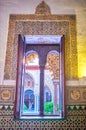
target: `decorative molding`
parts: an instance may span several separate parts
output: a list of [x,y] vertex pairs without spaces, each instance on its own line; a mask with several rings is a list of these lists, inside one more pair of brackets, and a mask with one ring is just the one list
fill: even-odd
[[[67,111],[72,110],[86,110],[86,105],[67,105],[66,108],[66,110],[69,110]],[[0,110],[8,110],[11,111],[9,110],[14,110],[14,105],[5,104],[3,105],[4,104],[0,105]]]
[[[81,105],[82,105],[86,104],[86,84],[85,86],[81,85],[83,86],[76,86],[78,85],[74,86],[76,85],[72,86],[70,83],[70,86],[66,86],[66,91],[65,89],[66,95],[66,105],[78,105],[76,106]],[[9,86],[11,85],[2,85],[4,86],[0,86],[0,104],[5,104],[3,105],[8,104],[10,105],[11,103],[11,105],[14,104],[15,97],[16,87],[15,85],[11,86],[13,85]]]
[[86,110],[86,105],[67,105],[67,110]]
[[[79,79],[77,80],[66,80],[65,83],[66,86],[70,86],[74,87],[75,85],[75,87],[80,86],[78,87],[86,86],[86,80],[84,79]],[[15,86],[16,86],[16,80],[3,80],[3,87],[6,86],[10,86],[8,87]]]
[[[66,79],[76,79],[78,75],[78,71],[77,70],[78,66],[77,61],[77,51],[76,34],[76,20],[74,15],[68,16],[70,15],[47,15],[49,16],[43,15],[12,15],[10,16],[9,25],[9,30],[8,37],[7,48],[6,57],[5,68],[5,72],[4,79],[15,80],[16,78],[16,70],[17,52],[18,38],[18,34],[29,35],[65,35],[65,67]],[[74,63],[72,62],[75,61]],[[71,47],[71,51],[70,49]]]
[[78,105],[82,104],[80,105],[86,104],[86,86],[81,86],[83,87],[79,86],[70,86],[72,87],[68,86],[67,87],[66,100],[67,105]]
[[15,91],[14,87],[10,86],[11,87],[7,86],[2,87],[4,86],[0,87],[0,104],[11,104],[9,105],[14,104],[15,96]]
[[45,14],[46,15],[51,14],[50,8],[43,0],[36,8],[35,14],[42,14],[40,15]]
[[5,85],[12,86],[16,86],[16,80],[4,80],[3,82],[3,86],[7,86]]
[[6,104],[4,105],[0,105],[0,110],[14,110],[14,105],[10,105]]
[[80,86],[78,87],[82,86],[86,86],[86,77],[83,77],[85,78],[81,78],[76,80],[67,80],[66,82],[66,86]]
[[[36,9],[35,15],[11,15],[9,21],[9,28],[7,46],[6,58],[5,67],[5,74],[4,79],[6,80],[10,80],[9,81],[5,81],[3,85],[4,86],[0,86],[0,130],[9,130],[7,129],[18,130],[20,129],[25,130],[49,130],[53,129],[54,130],[59,129],[57,130],[65,129],[69,129],[76,130],[74,129],[85,130],[86,128],[86,107],[84,103],[86,104],[86,96],[85,98],[86,92],[86,87],[69,86],[68,85],[66,89],[67,91],[67,104],[72,104],[71,105],[67,105],[67,117],[63,120],[36,120],[14,120],[14,102],[14,97],[15,91],[14,87],[9,86],[10,83],[10,85],[14,83],[10,81],[16,79],[16,64],[17,50],[18,38],[18,34],[37,35],[35,34],[42,35],[55,35],[60,34],[65,35],[65,52],[66,72],[66,76],[68,79],[72,79],[77,78],[77,70],[78,66],[77,61],[77,52],[76,33],[76,19],[74,15],[51,15],[50,10],[48,6],[45,6],[45,2],[42,2],[42,7],[40,10],[40,3],[39,5]],[[7,89],[10,93],[10,97],[5,103],[3,99],[1,99],[1,93]],[[80,93],[80,98],[76,100],[72,99],[70,95],[73,90],[79,91]],[[5,87],[4,85],[8,84]],[[79,105],[79,104],[83,104],[84,105]],[[77,104],[76,106],[73,104]]]

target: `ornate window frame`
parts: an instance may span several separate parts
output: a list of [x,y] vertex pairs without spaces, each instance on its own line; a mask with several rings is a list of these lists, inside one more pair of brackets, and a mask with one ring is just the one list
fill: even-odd
[[[17,69],[17,77],[16,88],[16,92],[15,109],[15,118],[26,119],[36,119],[34,118],[43,119],[60,119],[65,117],[65,70],[65,64],[64,58],[65,54],[64,35],[63,37],[61,36],[59,40],[56,41],[55,42],[57,43],[51,44],[49,39],[49,43],[47,44],[43,42],[43,45],[41,41],[40,40],[41,44],[38,44],[34,43],[34,40],[33,43],[35,44],[31,44],[30,42],[29,47],[25,42],[25,37],[23,38],[20,34],[19,36],[18,48],[18,52]],[[40,111],[38,115],[30,114],[31,115],[25,114],[24,115],[22,111],[23,107],[22,105],[23,103],[23,99],[24,89],[23,91],[24,86],[24,82],[25,76],[24,78],[25,67],[25,63],[22,61],[25,61],[25,56],[30,48],[36,49],[37,51],[43,55],[43,52],[47,54],[49,52],[46,49],[46,48],[50,50],[56,49],[59,53],[60,57],[59,70],[60,71],[59,76],[59,82],[58,81],[57,74],[56,76],[57,71],[58,70],[56,70],[53,81],[55,92],[57,91],[58,83],[59,83],[59,103],[60,107],[59,110],[59,114],[49,115],[44,114],[44,82],[44,71],[45,65],[42,64],[45,64],[45,57],[43,56],[44,59],[41,59],[41,56],[40,58],[41,60],[39,61],[40,69],[40,101]],[[57,105],[56,98],[54,95],[54,101]],[[55,109],[54,105],[53,107],[53,111]],[[34,39],[34,36],[32,36],[32,39]],[[41,37],[39,36],[39,39],[43,38]],[[45,48],[45,49],[44,51],[42,48]],[[38,43],[38,41],[36,42]],[[56,95],[58,94],[54,94]],[[59,41],[59,44],[58,42]]]

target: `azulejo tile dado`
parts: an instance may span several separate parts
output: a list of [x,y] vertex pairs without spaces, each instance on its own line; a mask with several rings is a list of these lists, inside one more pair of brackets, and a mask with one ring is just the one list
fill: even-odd
[[3,104],[5,105],[0,105],[0,110],[13,110],[14,109],[14,105],[9,105]]
[[[67,112],[69,110],[86,110],[86,105],[67,105],[66,108]],[[14,105],[13,105],[3,104],[5,105],[0,105],[0,110],[14,110]]]
[[[86,114],[86,105],[67,105],[66,108],[66,116],[72,116],[70,115],[75,116],[85,116]],[[4,116],[9,115],[7,116],[13,115],[14,117],[14,105],[8,105],[4,104],[6,105],[0,105],[0,116]],[[34,125],[39,125],[37,123]],[[52,125],[52,123],[49,124]],[[46,127],[46,124],[45,125]]]
[[86,110],[86,105],[69,105],[68,107],[67,105],[67,110]]
[[[12,130],[16,129],[14,130],[86,130],[85,127],[86,129],[86,116],[77,116],[79,115],[75,116],[74,115],[72,116],[68,116],[66,119],[62,120],[53,120],[55,121],[51,120],[50,121],[44,120],[39,121],[37,120],[32,121],[34,120],[29,121],[31,120],[15,120],[14,121],[13,116],[1,116],[0,121],[0,128],[3,130],[8,130],[12,129]],[[34,125],[36,124],[36,121],[38,125]],[[54,122],[54,125],[51,125],[53,124]],[[52,121],[52,124],[51,123]]]

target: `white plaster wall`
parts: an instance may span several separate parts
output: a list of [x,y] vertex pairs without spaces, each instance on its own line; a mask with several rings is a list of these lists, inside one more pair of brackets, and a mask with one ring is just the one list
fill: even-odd
[[[41,0],[13,0],[15,1],[11,0],[0,0],[0,85],[3,85],[4,68],[6,52],[7,40],[8,31],[9,21],[9,15],[12,14],[31,14],[35,13],[35,9],[38,4],[41,3]],[[50,6],[52,14],[74,14],[78,15],[76,13],[76,9],[86,9],[86,0],[45,0],[46,3]]]

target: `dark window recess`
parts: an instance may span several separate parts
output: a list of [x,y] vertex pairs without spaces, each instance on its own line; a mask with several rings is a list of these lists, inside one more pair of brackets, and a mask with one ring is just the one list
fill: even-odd
[[53,43],[55,44],[47,43],[42,44],[40,39],[40,43],[34,43],[34,38],[32,44],[30,43],[25,43],[26,39],[25,41],[26,36],[23,36],[19,35],[18,46],[18,51],[17,70],[17,74],[16,91],[15,110],[15,118],[25,118],[23,119],[32,118],[51,118],[63,118],[65,115],[65,103],[64,98],[65,100],[65,96],[64,89],[65,91],[64,68],[64,36],[60,36],[60,38],[59,43]]

